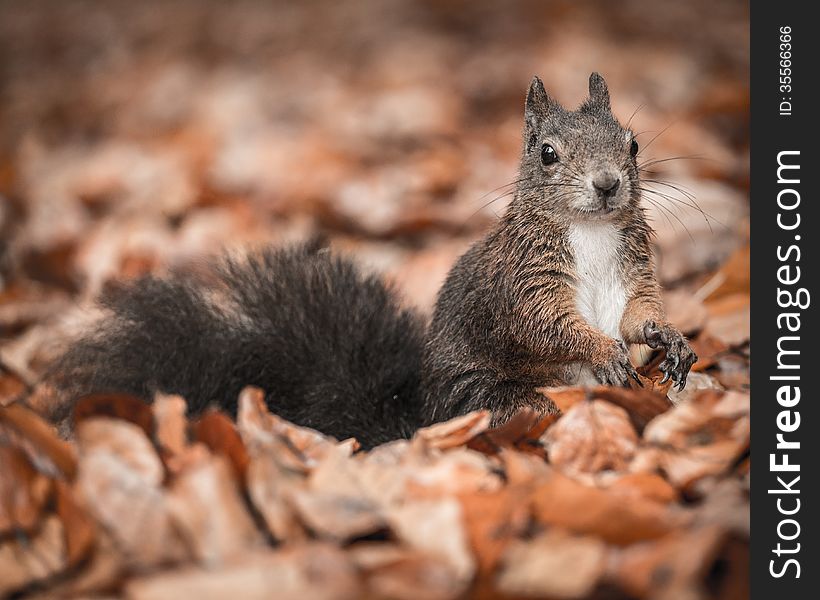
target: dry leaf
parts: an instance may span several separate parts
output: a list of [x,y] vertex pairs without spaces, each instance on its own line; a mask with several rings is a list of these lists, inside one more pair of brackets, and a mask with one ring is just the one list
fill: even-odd
[[555,404],[562,413],[566,412],[574,405],[590,397],[590,393],[587,388],[579,387],[563,386],[565,387],[553,387],[537,388],[537,391],[545,396]]
[[85,559],[93,549],[97,531],[94,523],[89,514],[78,505],[72,494],[71,488],[65,483],[61,481],[55,481],[56,501],[55,511],[61,522],[65,532],[67,560],[69,566],[75,566]]
[[39,471],[52,477],[73,478],[76,471],[76,461],[73,448],[66,442],[58,438],[54,429],[33,412],[18,405],[0,407],[0,444],[18,447],[23,450],[32,464]]
[[[744,569],[739,560],[725,561],[724,557],[727,539],[724,531],[717,527],[703,527],[686,532],[674,533],[657,542],[636,544],[615,553],[609,563],[608,578],[631,595],[641,598],[671,598],[704,597],[704,580],[716,566],[725,576],[727,570],[735,572],[731,580],[737,585],[747,578],[740,575]],[[741,594],[732,596],[738,598],[747,598],[748,594]],[[710,582],[713,587],[722,582]],[[727,597],[722,593],[718,597]]]
[[150,439],[154,433],[154,417],[150,406],[138,398],[124,394],[92,394],[79,399],[74,407],[73,413],[74,427],[78,428],[81,422],[87,419],[99,417],[107,417],[121,419],[131,422],[141,428]]
[[199,600],[219,600],[232,597],[240,597],[244,600],[267,600],[273,595],[284,600],[300,600],[308,598],[319,600],[351,600],[361,597],[356,574],[350,562],[340,550],[332,546],[314,543],[270,553],[245,555],[217,569],[183,569],[133,580],[126,587],[124,596],[130,600],[174,600],[187,597]]
[[445,449],[463,445],[488,429],[491,415],[489,411],[484,410],[474,412],[427,427],[418,430],[414,436],[414,440],[426,447],[431,448]]
[[[250,448],[255,444],[269,445],[273,443],[285,450],[289,456],[289,459],[281,458],[282,462],[291,461],[294,465],[299,464],[306,470],[314,466],[329,452],[333,452],[337,444],[336,440],[309,428],[297,426],[269,412],[266,406],[262,390],[252,387],[247,387],[240,392],[237,420],[238,430],[246,446]],[[347,446],[352,453],[357,447],[357,443],[348,441]]]
[[497,580],[498,590],[511,595],[529,597],[545,597],[566,600],[586,598],[592,593],[604,573],[606,554],[606,545],[598,539],[590,536],[573,536],[561,530],[551,530],[530,541],[518,541],[506,551]]
[[610,485],[611,489],[624,494],[635,494],[645,498],[663,503],[670,503],[679,499],[679,495],[675,488],[664,479],[655,473],[638,472],[623,475],[619,477]]
[[721,392],[706,389],[689,400],[680,404],[667,413],[658,417],[648,425],[644,433],[644,439],[657,447],[657,462],[672,484],[682,488],[687,488],[703,477],[725,472],[748,446],[750,433],[749,416],[749,396],[738,392]]
[[35,470],[25,454],[17,448],[0,446],[0,495],[0,535],[11,535],[24,531],[30,531],[38,524],[45,505],[53,490],[53,481]]
[[386,523],[377,505],[363,498],[330,494],[313,491],[295,490],[289,498],[301,520],[309,529],[320,537],[338,541],[344,541],[378,532],[386,527]]
[[535,517],[540,523],[563,527],[576,532],[597,536],[612,544],[627,545],[638,541],[658,538],[687,523],[687,516],[668,508],[664,504],[645,498],[626,497],[580,483],[554,471],[547,480],[534,488],[530,494],[530,500]]
[[604,470],[617,471],[624,471],[635,453],[638,441],[638,437],[625,410],[608,402],[596,400],[579,403],[575,405],[551,427],[546,432],[543,439],[547,449],[550,462],[568,473],[597,473]]
[[82,507],[109,532],[125,561],[139,565],[152,565],[175,559],[186,554],[174,530],[167,496],[162,486],[164,475],[163,465],[142,429],[128,421],[103,417],[94,417],[82,421],[77,428],[77,438],[80,451],[78,473],[74,489]]
[[44,580],[66,569],[68,565],[64,537],[64,531],[59,519],[55,516],[50,516],[43,521],[40,527],[29,536],[9,537],[0,541],[0,596],[5,596],[35,582]]
[[288,469],[277,461],[275,453],[268,451],[261,451],[257,448],[251,450],[251,455],[246,476],[247,491],[254,506],[264,520],[268,530],[275,539],[291,541],[304,539],[307,535],[296,518],[290,499],[294,491],[299,489],[305,485],[303,473]]
[[501,426],[489,429],[466,443],[469,448],[488,454],[496,454],[506,447],[514,447],[519,450],[544,455],[542,446],[539,439],[547,429],[560,417],[556,414],[544,415],[531,408],[524,407],[517,412],[505,423]]
[[530,525],[530,514],[526,503],[521,501],[526,495],[526,490],[511,486],[492,493],[471,493],[458,496],[464,512],[466,526],[473,552],[476,557],[480,574],[488,575],[494,571],[504,551],[514,540],[523,536]]
[[469,584],[458,578],[450,566],[436,558],[417,551],[383,543],[365,543],[354,544],[350,552],[352,559],[365,574],[368,589],[375,597],[399,600],[415,600],[422,597],[431,600],[448,600],[462,597]]
[[679,390],[675,387],[669,390],[668,395],[669,399],[676,405],[681,403],[694,397],[702,390],[722,390],[724,389],[717,379],[706,373],[700,373],[694,372],[689,374],[687,380],[687,384],[684,390]]
[[217,567],[261,545],[263,538],[253,522],[239,493],[229,464],[225,458],[219,455],[206,457],[183,472],[171,483],[168,494],[168,510],[172,516],[173,521],[200,562],[207,567]]
[[606,386],[593,388],[592,393],[594,398],[605,400],[626,410],[637,430],[641,432],[649,421],[669,410],[673,405],[666,396],[647,389],[630,389]]
[[156,440],[159,447],[163,452],[172,456],[181,454],[187,446],[187,433],[188,423],[186,417],[187,404],[181,396],[174,395],[156,394],[152,408],[156,431]]
[[738,347],[748,342],[750,337],[750,301],[748,292],[723,297],[708,304],[710,317],[703,334],[716,338],[730,347]]
[[228,461],[238,482],[244,482],[249,461],[248,453],[234,423],[225,414],[214,411],[210,411],[195,421],[192,426],[192,435],[193,439],[205,445],[212,453],[224,456]]
[[719,339],[711,336],[706,333],[701,333],[699,336],[689,341],[691,349],[698,355],[698,360],[692,367],[692,372],[702,371],[713,367],[725,352],[726,353],[729,349],[728,345]]
[[386,514],[387,520],[399,540],[411,547],[437,558],[451,567],[460,581],[468,581],[472,578],[476,568],[475,560],[470,550],[468,539],[463,520],[463,513],[460,505],[455,499],[443,499],[436,501],[422,501],[410,502],[390,510]]

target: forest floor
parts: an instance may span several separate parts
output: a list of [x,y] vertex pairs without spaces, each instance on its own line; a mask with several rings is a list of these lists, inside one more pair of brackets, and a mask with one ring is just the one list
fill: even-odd
[[[731,599],[748,597],[749,487],[748,13],[744,2],[653,3],[649,2],[492,2],[320,1],[280,5],[176,1],[159,3],[35,2],[0,5],[0,595],[166,598],[442,598],[485,597]],[[85,400],[76,406],[74,438],[62,441],[26,404],[28,392],[88,312],[91,301],[108,282],[183,266],[226,249],[287,242],[318,234],[397,285],[407,303],[429,313],[441,282],[456,258],[503,212],[516,176],[525,88],[536,73],[560,102],[580,104],[592,69],[606,75],[616,115],[636,130],[654,191],[645,195],[670,320],[689,336],[699,359],[683,393],[660,384],[659,355],[647,353],[643,389],[546,389],[563,414],[545,419],[526,411],[496,430],[481,411],[419,431],[415,437],[359,452],[355,440],[333,440],[270,415],[252,387],[242,392],[237,422],[216,411],[190,421],[182,398],[161,396],[151,407],[122,395]]]

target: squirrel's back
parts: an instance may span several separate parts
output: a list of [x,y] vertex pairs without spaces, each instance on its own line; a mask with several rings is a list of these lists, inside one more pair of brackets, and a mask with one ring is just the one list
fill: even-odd
[[193,414],[213,405],[235,413],[238,393],[247,384],[263,388],[270,409],[284,418],[340,438],[354,436],[366,447],[412,434],[419,424],[419,382],[423,335],[422,320],[411,310],[402,309],[394,293],[377,277],[363,274],[354,264],[320,247],[316,242],[283,249],[268,249],[237,259],[224,259],[205,274],[178,274],[165,278],[149,276],[110,288],[99,301],[110,314],[101,320],[94,332],[77,341],[58,362],[49,380],[68,400],[99,392],[127,392],[150,401],[157,391],[185,396]]

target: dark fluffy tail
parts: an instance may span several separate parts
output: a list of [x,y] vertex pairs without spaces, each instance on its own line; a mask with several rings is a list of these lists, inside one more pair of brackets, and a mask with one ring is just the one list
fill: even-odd
[[146,277],[109,289],[100,300],[109,313],[96,330],[75,343],[55,366],[49,379],[51,384],[71,399],[95,392],[128,392],[150,401],[157,391],[185,396],[192,414],[214,404],[235,414],[238,393],[246,384],[263,388],[271,411],[298,424],[309,426],[341,439],[354,436],[366,447],[412,434],[420,423],[420,368],[423,338],[423,322],[413,311],[402,309],[393,293],[376,277],[362,274],[353,264],[314,243],[283,249],[266,250],[238,259],[224,259],[205,275],[177,274],[168,278]]

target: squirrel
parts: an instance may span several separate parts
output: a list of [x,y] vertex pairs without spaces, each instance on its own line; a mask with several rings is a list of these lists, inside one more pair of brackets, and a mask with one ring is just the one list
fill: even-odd
[[364,448],[412,435],[420,427],[479,409],[489,409],[495,426],[504,423],[522,406],[547,414],[559,409],[536,388],[557,385],[628,385],[628,377],[639,379],[628,354],[628,344],[644,344],[666,351],[659,369],[682,389],[697,358],[683,335],[666,321],[653,264],[650,227],[640,203],[638,145],[632,132],[620,125],[611,110],[607,84],[597,72],[589,77],[589,96],[576,111],[567,110],[548,95],[539,77],[533,78],[526,99],[522,156],[514,197],[499,222],[455,263],[440,291],[429,325],[417,311],[403,307],[397,293],[376,276],[365,274],[349,259],[335,255],[315,240],[287,248],[269,248],[238,258],[223,258],[205,274],[175,272],[166,277],[148,276],[112,285],[99,299],[107,314],[56,360],[44,381],[62,398],[51,419],[66,420],[75,399],[92,393],[125,392],[150,401],[157,392],[181,394],[194,415],[214,405],[235,414],[238,392],[247,384],[263,388],[271,412],[340,439],[355,437]]

